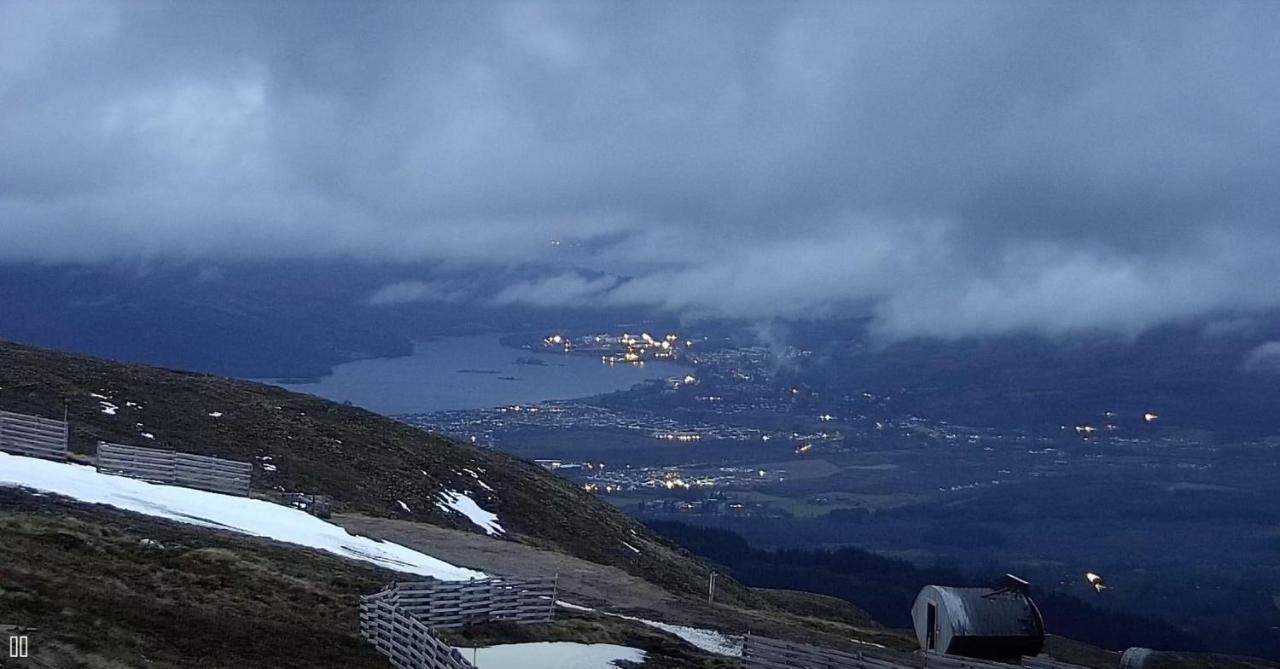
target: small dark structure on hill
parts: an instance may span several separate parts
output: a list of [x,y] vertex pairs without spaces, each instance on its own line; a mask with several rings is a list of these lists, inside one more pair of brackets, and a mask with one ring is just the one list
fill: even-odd
[[923,588],[916,598],[912,611],[914,626],[921,648],[927,652],[950,654],[992,660],[1017,662],[1021,656],[1036,656],[1043,650],[1045,633],[1042,616],[1027,592],[1025,582],[1012,577],[1006,584],[996,588],[964,588],[930,585]]
[[332,497],[326,495],[299,493],[286,493],[276,495],[276,501],[281,504],[302,510],[312,515],[326,520],[331,517],[333,502]]

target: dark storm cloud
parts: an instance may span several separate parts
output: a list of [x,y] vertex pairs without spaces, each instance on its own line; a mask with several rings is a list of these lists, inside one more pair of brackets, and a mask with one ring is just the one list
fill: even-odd
[[206,261],[306,257],[435,262],[456,275],[498,268],[525,277],[492,294],[467,296],[456,281],[395,284],[369,299],[382,306],[442,297],[506,303],[656,306],[688,314],[770,317],[870,313],[885,337],[1103,330],[1131,334],[1168,320],[1279,307],[1280,192],[1280,7],[1270,3],[604,3],[574,4],[6,3],[0,9],[0,260],[87,261],[159,257]]

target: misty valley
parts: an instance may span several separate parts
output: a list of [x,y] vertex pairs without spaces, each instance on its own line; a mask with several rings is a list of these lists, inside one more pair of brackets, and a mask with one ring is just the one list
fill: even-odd
[[1280,40],[1280,0],[645,0],[352,1],[0,0],[0,669],[1280,669]]

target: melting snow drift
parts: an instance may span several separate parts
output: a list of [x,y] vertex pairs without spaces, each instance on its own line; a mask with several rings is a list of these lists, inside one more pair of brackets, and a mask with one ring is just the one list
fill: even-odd
[[642,662],[646,656],[644,651],[630,647],[608,644],[585,644],[570,642],[538,642],[499,645],[475,649],[460,647],[456,649],[470,662],[474,656],[477,669],[617,669],[616,660]]
[[703,651],[726,656],[741,657],[743,653],[743,642],[741,638],[734,638],[713,630],[677,625],[627,616],[620,617],[650,626],[672,634]]
[[499,523],[497,515],[485,510],[467,495],[449,490],[445,490],[441,494],[442,501],[437,502],[437,506],[447,511],[455,511],[464,515],[474,524],[483,529],[491,536],[496,536],[506,532]]
[[743,639],[713,630],[665,623],[581,606],[558,599],[557,606],[570,610],[582,612],[590,612],[619,618],[647,625],[674,635],[699,649],[710,653],[741,658],[743,651]]
[[299,510],[264,501],[173,486],[154,484],[129,478],[98,473],[93,467],[67,463],[61,463],[0,453],[0,486],[16,486],[54,493],[86,502],[105,504],[118,508],[195,525],[239,532],[315,548],[348,558],[368,562],[388,569],[446,580],[463,580],[486,577],[484,573],[455,566],[398,544],[378,541],[350,534],[343,529]]

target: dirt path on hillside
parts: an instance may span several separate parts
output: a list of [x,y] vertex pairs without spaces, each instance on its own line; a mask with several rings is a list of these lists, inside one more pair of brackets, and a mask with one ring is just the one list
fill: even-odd
[[[914,640],[894,631],[855,627],[832,621],[794,615],[776,611],[762,611],[677,598],[657,586],[615,567],[597,564],[560,553],[510,541],[497,540],[483,535],[408,521],[370,517],[353,514],[336,514],[331,521],[354,533],[398,543],[457,565],[484,571],[491,574],[519,577],[559,576],[559,599],[602,610],[629,614],[669,623],[721,630],[731,634],[740,634],[748,630],[762,635],[830,643],[855,638],[904,650],[914,648]],[[900,661],[914,662],[913,656],[885,649],[879,652],[891,655]],[[866,650],[865,646],[854,646],[848,650]]]
[[398,543],[457,565],[481,570],[491,574],[515,577],[538,577],[559,574],[560,598],[584,606],[668,611],[677,601],[664,590],[619,568],[593,563],[560,553],[540,549],[511,541],[500,541],[478,534],[407,521],[363,516],[354,514],[336,514],[331,521],[354,533]]

